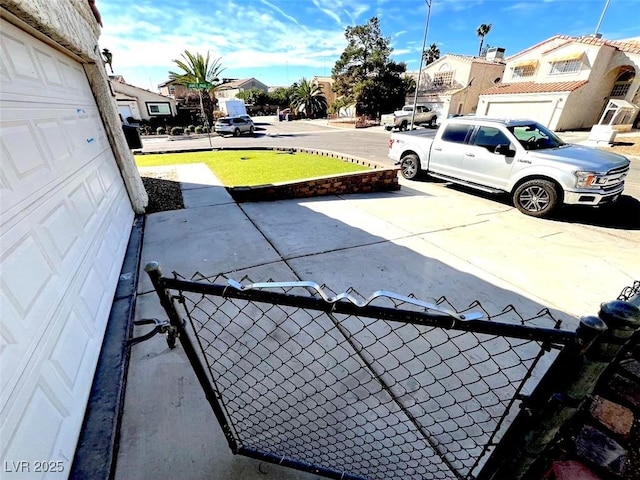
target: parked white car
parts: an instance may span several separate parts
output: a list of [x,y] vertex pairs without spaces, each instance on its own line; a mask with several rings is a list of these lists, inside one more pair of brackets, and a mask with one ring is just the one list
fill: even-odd
[[390,134],[388,157],[401,166],[401,174],[408,179],[415,179],[422,171],[432,176],[492,193],[510,192],[514,205],[523,213],[537,217],[547,216],[561,204],[597,206],[616,201],[623,192],[625,179],[630,167],[630,161],[624,156],[585,146],[566,144],[553,132],[532,120],[511,120],[476,117],[459,117],[445,120],[433,138],[426,138],[420,131]]
[[240,117],[222,117],[217,120],[214,126],[215,133],[221,134],[230,134],[236,137],[244,133],[247,133],[253,135],[255,127],[252,121],[239,116]]

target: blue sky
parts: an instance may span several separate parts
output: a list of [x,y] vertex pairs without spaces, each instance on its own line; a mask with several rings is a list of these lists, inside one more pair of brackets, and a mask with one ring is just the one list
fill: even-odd
[[[380,18],[382,34],[391,39],[392,59],[406,63],[409,71],[418,69],[427,14],[427,0],[97,0],[104,26],[100,40],[100,48],[108,48],[113,54],[114,73],[122,75],[128,83],[154,91],[176,67],[172,60],[178,58],[185,49],[219,58],[225,70],[221,76],[232,78],[256,78],[270,86],[287,86],[303,77],[331,74],[331,68],[346,46],[344,33],[347,26],[363,25],[373,16]],[[484,42],[492,46],[504,47],[508,57],[556,34],[578,36],[594,33],[607,0],[432,0],[432,5],[427,44],[436,43],[442,54],[451,53],[474,55],[478,53],[479,40],[475,32],[481,23],[493,24]],[[605,39],[618,40],[640,36],[640,0],[611,0],[599,30]]]

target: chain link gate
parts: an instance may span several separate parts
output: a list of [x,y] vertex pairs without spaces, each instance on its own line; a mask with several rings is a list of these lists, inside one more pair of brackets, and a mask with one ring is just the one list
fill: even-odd
[[222,277],[197,276],[191,280],[163,277],[156,261],[145,266],[171,323],[170,340],[177,335],[213,409],[232,452],[337,479],[475,479],[537,379],[552,362],[563,345],[573,345],[579,341],[577,333],[560,329],[560,324],[546,308],[533,318],[524,318],[511,306],[492,316],[476,302],[459,312],[442,297],[434,304],[380,290],[366,300],[353,291],[334,296],[326,288],[307,282],[243,284]]

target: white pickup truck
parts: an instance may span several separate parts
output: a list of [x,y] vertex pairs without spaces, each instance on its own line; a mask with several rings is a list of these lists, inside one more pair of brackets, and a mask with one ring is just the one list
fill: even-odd
[[397,128],[402,131],[407,129],[412,121],[412,114],[413,116],[413,125],[427,125],[431,127],[435,126],[437,119],[437,113],[430,107],[426,105],[422,105],[418,104],[415,111],[415,115],[413,115],[413,105],[405,105],[402,109],[389,114],[385,114],[381,116],[381,123],[387,131]]
[[428,131],[392,133],[390,137],[388,157],[400,165],[402,175],[408,179],[414,179],[424,172],[432,176],[492,193],[510,193],[515,206],[525,214],[537,217],[547,216],[560,204],[597,206],[616,201],[623,192],[625,178],[629,170],[630,161],[623,156],[584,146],[564,143],[556,134],[532,120],[510,120],[475,117],[458,117],[445,120],[432,139],[427,137]]

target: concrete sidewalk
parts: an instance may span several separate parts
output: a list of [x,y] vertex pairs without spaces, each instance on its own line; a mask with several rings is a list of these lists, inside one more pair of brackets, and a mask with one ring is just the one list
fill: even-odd
[[[576,225],[526,217],[508,205],[489,199],[466,202],[469,193],[424,182],[403,182],[402,190],[396,192],[237,205],[207,168],[197,164],[178,168],[186,209],[147,215],[141,262],[160,261],[165,275],[174,271],[189,279],[196,271],[206,275],[225,274],[240,281],[246,274],[255,282],[272,279],[278,281],[311,280],[342,293],[351,287],[366,296],[381,288],[431,301],[443,296],[460,308],[478,300],[494,313],[511,304],[524,316],[531,316],[548,306],[558,318],[564,319],[563,328],[575,328],[577,315],[596,313],[600,302],[614,298],[622,287],[632,283],[640,270],[637,252],[640,236],[636,231],[629,239],[594,229],[587,238]],[[117,480],[160,479],[270,480],[311,479],[319,477],[232,454],[180,345],[171,351],[162,337],[158,337],[132,346],[116,472]],[[140,274],[135,318],[167,318],[145,273]],[[136,327],[134,337],[149,330]],[[576,235],[583,246],[575,249]]]

